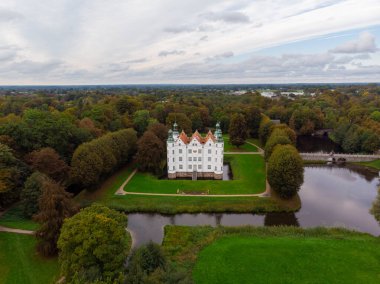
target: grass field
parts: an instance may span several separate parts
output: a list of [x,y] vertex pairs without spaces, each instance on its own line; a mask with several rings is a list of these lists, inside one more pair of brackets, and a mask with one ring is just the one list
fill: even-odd
[[358,164],[369,167],[379,170],[380,170],[380,159],[378,160],[376,160],[368,162],[362,162],[356,164]]
[[248,143],[246,143],[239,147],[237,147],[231,144],[228,135],[223,135],[224,141],[224,151],[227,152],[256,152],[259,150],[255,146]]
[[177,190],[182,191],[200,191],[209,192],[209,194],[237,194],[260,193],[265,191],[265,166],[263,158],[261,155],[226,155],[225,160],[230,162],[233,174],[233,180],[226,181],[218,180],[200,180],[196,181],[188,180],[176,180],[158,179],[157,177],[150,174],[138,172],[126,186],[124,191],[135,192],[164,193],[177,193]]
[[183,227],[167,226],[165,230],[165,237],[163,246],[171,261],[175,262],[179,269],[185,269],[196,284],[229,283],[380,283],[380,275],[379,271],[380,261],[380,239],[365,234],[339,229],[328,229],[324,228],[308,229],[289,227],[243,227],[237,228]]
[[38,256],[35,251],[35,240],[34,236],[0,232],[0,283],[5,284],[19,284],[21,283],[36,284],[55,283],[58,277],[58,262],[56,258],[48,259]]
[[23,229],[28,230],[35,230],[38,228],[38,224],[35,222],[31,220],[27,219],[25,219],[22,213],[22,210],[20,205],[15,205],[15,206],[6,211],[1,217],[0,215],[0,225],[3,226],[11,228]]

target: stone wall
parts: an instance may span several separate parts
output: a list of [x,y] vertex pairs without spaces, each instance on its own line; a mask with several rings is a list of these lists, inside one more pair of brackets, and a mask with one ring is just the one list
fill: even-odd
[[[376,155],[348,154],[334,154],[335,161],[341,158],[348,162],[366,162],[375,160],[380,159],[380,155]],[[301,156],[303,160],[316,161],[326,161],[330,158],[330,154],[320,153],[300,153]]]
[[[199,178],[218,179],[218,180],[223,178],[223,174],[216,174],[213,172],[197,172],[197,177]],[[192,178],[192,176],[193,172],[179,172],[175,173],[168,173],[168,177],[169,179],[184,178]]]

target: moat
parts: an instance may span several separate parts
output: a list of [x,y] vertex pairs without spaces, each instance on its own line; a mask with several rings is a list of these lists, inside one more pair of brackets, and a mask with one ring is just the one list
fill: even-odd
[[313,166],[306,166],[305,171],[304,182],[299,193],[303,205],[297,213],[268,213],[264,215],[250,214],[178,214],[169,216],[158,214],[128,214],[128,228],[134,239],[133,247],[152,241],[161,243],[163,238],[163,229],[165,225],[178,225],[195,226],[202,225],[219,226],[240,226],[249,225],[260,226],[291,225],[303,227],[314,227],[318,226],[335,227],[344,227],[376,235],[380,235],[380,226],[369,211],[376,196],[379,183],[378,174],[374,172],[361,167]]

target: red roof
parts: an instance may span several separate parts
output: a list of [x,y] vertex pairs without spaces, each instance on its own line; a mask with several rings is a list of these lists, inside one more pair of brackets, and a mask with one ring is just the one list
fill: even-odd
[[210,139],[214,142],[216,141],[215,137],[210,130],[205,137],[202,137],[200,133],[196,130],[191,137],[188,137],[183,130],[179,135],[179,139],[180,139],[186,144],[188,144],[195,138],[199,143],[204,144]]

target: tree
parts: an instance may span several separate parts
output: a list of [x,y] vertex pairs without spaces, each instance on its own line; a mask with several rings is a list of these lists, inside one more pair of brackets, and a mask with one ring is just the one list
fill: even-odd
[[247,124],[248,131],[250,136],[254,138],[258,138],[260,124],[262,116],[259,108],[254,106],[250,106],[245,112],[245,117]]
[[43,191],[42,186],[43,188],[43,183],[47,177],[43,174],[39,172],[35,172],[30,176],[29,176],[24,185],[24,187],[21,193],[21,202],[23,210],[24,217],[30,218],[39,211],[39,199],[41,196]]
[[247,127],[246,122],[243,115],[238,113],[237,113],[232,116],[229,128],[229,135],[231,144],[234,145],[238,147],[244,144],[247,137]]
[[11,204],[19,199],[23,186],[24,182],[28,176],[30,172],[27,166],[13,155],[12,149],[5,145],[0,143],[0,208],[7,205]]
[[147,280],[152,280],[153,277],[158,278],[159,282],[157,283],[163,283],[162,281],[164,277],[164,272],[166,269],[166,264],[167,262],[165,257],[160,246],[151,242],[146,245],[141,247],[136,251],[135,251],[131,257],[130,263],[128,268],[128,272],[126,276],[126,284],[145,283],[152,283]]
[[32,152],[25,158],[30,165],[33,170],[38,171],[45,174],[53,179],[57,181],[64,181],[67,177],[69,168],[65,161],[63,161],[59,155],[54,149],[50,148],[43,148]]
[[169,113],[166,119],[166,125],[171,129],[175,121],[178,125],[180,130],[181,128],[185,133],[190,134],[191,134],[192,130],[192,123],[190,119],[183,113]]
[[58,247],[60,251],[59,258],[62,273],[66,278],[66,282],[75,279],[80,283],[92,283],[96,281],[104,281],[107,283],[120,283],[120,276],[124,273],[125,262],[127,258],[131,243],[130,237],[126,230],[127,223],[127,219],[126,215],[98,204],[95,204],[82,210],[77,214],[70,218],[66,219],[62,227],[61,234],[58,241]]
[[133,116],[133,123],[138,134],[141,135],[144,133],[150,123],[151,124],[157,122],[155,119],[150,117],[150,114],[148,110],[138,110],[140,111],[136,111]]
[[374,111],[373,111],[370,116],[371,119],[376,121],[379,122],[380,122],[380,111],[376,111],[378,110]]
[[259,135],[260,143],[263,145],[265,145],[267,140],[269,137],[273,128],[274,124],[270,119],[270,118],[264,115],[263,114],[260,124],[259,131]]
[[57,245],[58,238],[60,234],[61,227],[65,219],[74,215],[77,211],[77,207],[71,198],[71,195],[59,184],[50,179],[44,179],[42,186],[42,194],[39,200],[39,213],[34,218],[40,225],[40,226],[36,233],[37,241],[37,250],[42,254],[46,256],[54,255],[58,252]]
[[143,136],[139,139],[137,149],[138,147],[136,158],[139,168],[144,171],[150,171],[154,173],[158,173],[163,170],[165,162],[165,145],[154,133],[150,131],[146,131]]
[[275,133],[272,133],[265,146],[265,160],[268,161],[268,160],[272,154],[274,149],[277,145],[288,145],[292,144],[292,143],[288,137],[284,135],[279,135]]
[[295,131],[287,126],[286,124],[277,124],[279,125],[274,125],[271,132],[271,135],[285,136],[288,137],[292,144],[295,146],[297,141],[297,136]]
[[137,138],[136,132],[132,129],[125,129],[109,133],[101,137],[80,145],[75,151],[72,158],[70,175],[73,182],[85,186],[92,186],[98,183],[100,179],[122,165],[129,161],[135,151]]
[[162,142],[166,144],[166,141],[168,137],[168,129],[165,124],[159,123],[154,123],[148,126],[148,131],[150,131],[154,133]]
[[295,195],[298,191],[303,182],[303,175],[304,171],[303,166],[303,162],[297,150],[293,146],[289,145],[277,145],[274,150],[268,161],[267,174],[268,181],[271,187],[280,197],[285,198],[289,198]]

